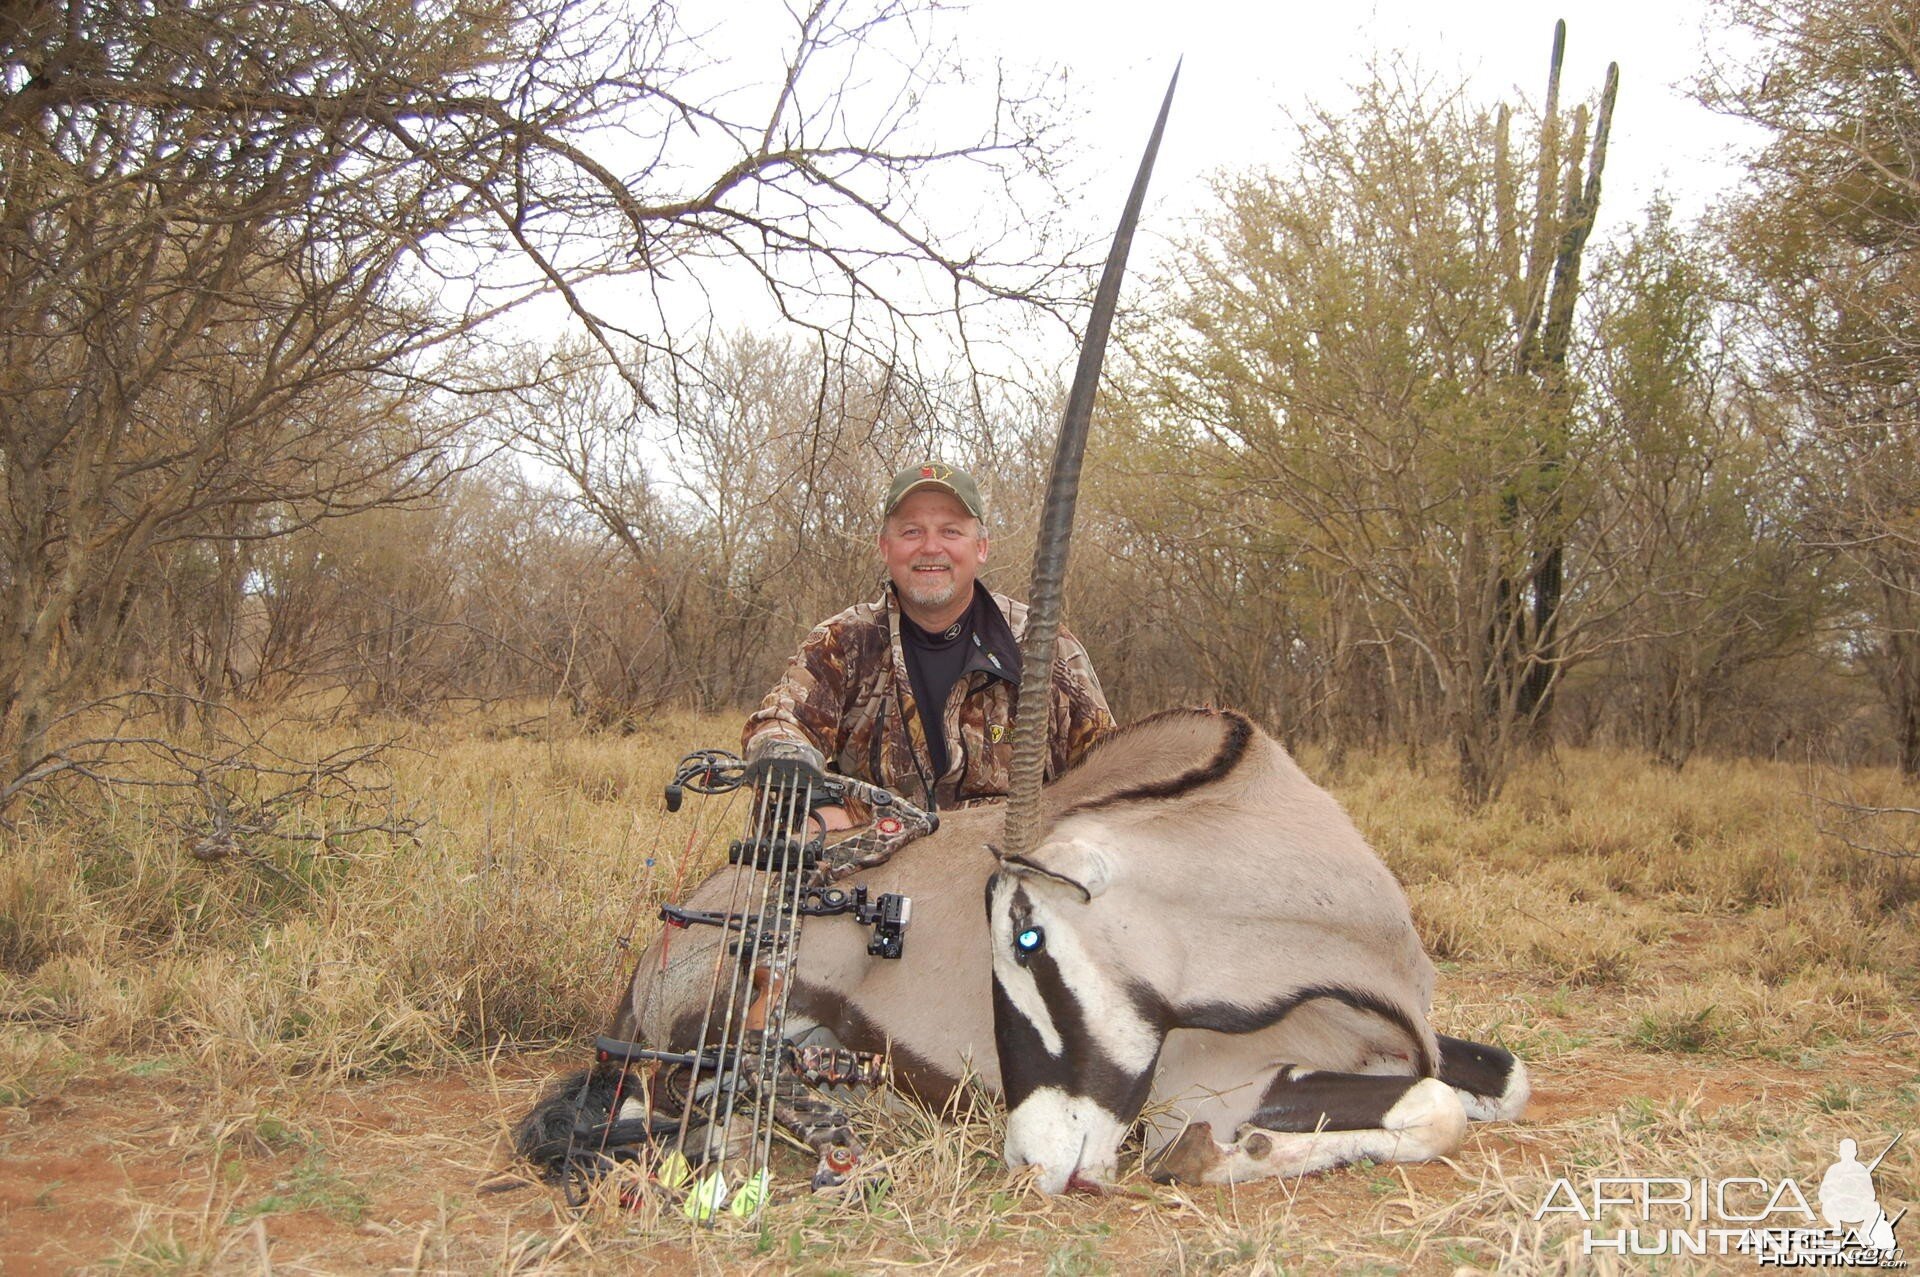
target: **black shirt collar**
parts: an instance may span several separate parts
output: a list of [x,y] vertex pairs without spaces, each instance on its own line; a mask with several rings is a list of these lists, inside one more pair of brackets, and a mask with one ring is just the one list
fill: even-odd
[[[1021,678],[1022,662],[1020,648],[1007,619],[984,584],[975,580],[973,608],[962,619],[962,624],[971,623],[970,654],[964,670],[968,673],[978,670],[1017,686]],[[901,641],[906,643],[909,629],[919,630],[901,607],[896,586],[888,582],[889,602],[896,613],[900,628]],[[941,641],[936,638],[930,642],[936,644]],[[960,638],[968,637],[964,631]]]
[[902,639],[919,647],[936,650],[942,650],[964,640],[975,628],[975,622],[979,609],[980,597],[977,593],[973,605],[943,631],[935,632],[924,629],[902,610],[900,619]]

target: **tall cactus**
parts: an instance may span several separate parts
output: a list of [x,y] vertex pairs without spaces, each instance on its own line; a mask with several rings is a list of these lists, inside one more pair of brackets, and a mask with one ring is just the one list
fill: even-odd
[[[1537,486],[1548,493],[1548,527],[1559,504],[1555,491],[1563,460],[1561,441],[1572,410],[1565,372],[1585,248],[1596,219],[1619,76],[1618,63],[1609,65],[1588,151],[1589,108],[1580,103],[1564,121],[1558,104],[1567,28],[1563,19],[1556,24],[1534,176],[1532,219],[1522,252],[1510,140],[1511,113],[1503,106],[1497,118],[1495,140],[1496,233],[1512,274],[1508,290],[1515,334],[1513,372],[1544,390],[1544,412],[1534,436]],[[1509,695],[1517,718],[1544,731],[1562,655],[1558,631],[1566,546],[1556,532],[1535,548],[1527,573],[1516,580],[1502,573],[1496,582],[1497,606],[1487,639],[1492,647],[1485,690],[1490,712],[1500,713]],[[1507,516],[1517,516],[1517,491],[1508,496]]]

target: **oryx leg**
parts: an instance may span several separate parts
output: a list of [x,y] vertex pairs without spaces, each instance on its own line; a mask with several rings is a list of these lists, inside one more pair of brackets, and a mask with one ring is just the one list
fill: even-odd
[[1251,1119],[1236,1130],[1232,1143],[1218,1143],[1209,1122],[1192,1122],[1148,1164],[1149,1175],[1160,1181],[1235,1183],[1272,1176],[1305,1174],[1361,1160],[1419,1162],[1456,1152],[1464,1138],[1468,1117],[1455,1090],[1439,1079],[1307,1071],[1288,1064],[1275,1073]]
[[1438,1077],[1456,1091],[1471,1121],[1516,1120],[1523,1114],[1530,1095],[1530,1081],[1524,1064],[1511,1053],[1499,1047],[1437,1034],[1440,1051]]

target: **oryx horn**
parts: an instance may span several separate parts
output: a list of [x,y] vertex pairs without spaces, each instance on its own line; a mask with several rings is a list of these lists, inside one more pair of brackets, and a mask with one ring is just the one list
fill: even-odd
[[1013,762],[1001,852],[1007,856],[1030,852],[1039,836],[1039,803],[1046,762],[1051,711],[1051,675],[1083,455],[1112,320],[1130,246],[1178,80],[1176,64],[1117,229],[1097,289],[1057,441],[1039,533],[1023,644],[1019,709],[1013,729]]

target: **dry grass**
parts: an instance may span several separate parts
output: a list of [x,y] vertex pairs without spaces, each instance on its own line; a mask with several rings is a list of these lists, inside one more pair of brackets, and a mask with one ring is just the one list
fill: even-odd
[[[322,854],[311,841],[262,839],[212,863],[191,856],[193,837],[152,792],[46,799],[0,841],[0,1245],[9,1272],[80,1266],[138,1271],[629,1271],[647,1262],[717,1270],[1148,1271],[1608,1271],[1609,1258],[1579,1255],[1575,1228],[1530,1217],[1554,1176],[1614,1173],[1794,1175],[1811,1184],[1844,1134],[1872,1149],[1917,1123],[1920,872],[1833,846],[1818,836],[1805,792],[1819,779],[1785,766],[1700,761],[1678,778],[1621,755],[1569,751],[1524,771],[1499,803],[1465,814],[1399,756],[1351,760],[1333,786],[1402,878],[1443,975],[1435,1021],[1446,1031],[1505,1042],[1530,1062],[1539,1095],[1529,1122],[1480,1128],[1452,1164],[1362,1168],[1234,1190],[1156,1188],[1137,1176],[1106,1201],[1041,1198],[999,1164],[997,1116],[955,1124],[918,1111],[866,1113],[882,1161],[845,1197],[779,1200],[750,1231],[692,1229],[674,1215],[598,1203],[576,1217],[539,1189],[479,1195],[505,1127],[552,1073],[577,1063],[579,1038],[597,1028],[625,971],[615,938],[712,863],[711,830],[688,847],[687,819],[663,816],[656,795],[683,745],[727,739],[727,723],[677,718],[630,738],[413,730],[386,762],[398,801],[427,820],[417,841],[359,835]],[[1911,1138],[1879,1171],[1883,1200],[1920,1198]],[[1919,806],[1895,777],[1848,776],[1852,791]],[[290,730],[286,752],[338,746],[339,738]],[[339,819],[319,804],[298,814],[304,832]]]

